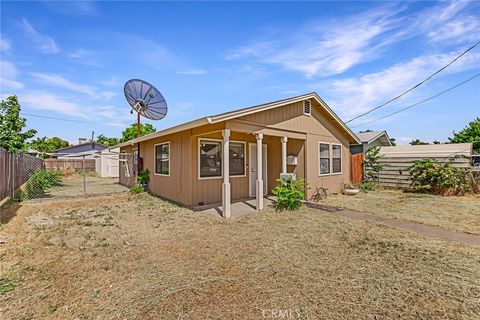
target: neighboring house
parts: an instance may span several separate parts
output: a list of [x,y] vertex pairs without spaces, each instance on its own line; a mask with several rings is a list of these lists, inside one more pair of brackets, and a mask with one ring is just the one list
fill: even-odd
[[365,153],[371,148],[377,146],[392,146],[391,141],[386,131],[370,131],[366,132],[360,132],[355,134],[360,140],[362,144],[355,144],[350,146],[350,150],[352,155],[360,153]]
[[120,148],[116,148],[110,150],[106,149],[101,151],[95,155],[95,171],[99,177],[119,177],[119,158]]
[[359,139],[315,92],[304,95],[202,118],[153,133],[115,146],[121,148],[120,183],[129,186],[135,183],[136,179],[132,157],[137,153],[138,144],[144,168],[151,171],[149,187],[150,191],[155,194],[190,207],[200,206],[222,203],[223,216],[230,217],[230,202],[255,196],[257,210],[263,209],[263,195],[270,193],[281,173],[286,172],[295,174],[297,178],[305,179],[309,187],[306,198],[310,198],[318,187],[328,188],[330,192],[340,191],[342,183],[350,181],[350,144],[360,144]]
[[86,141],[82,139],[79,139],[80,144],[70,146],[63,148],[58,149],[53,152],[58,159],[69,159],[76,158],[81,159],[84,155],[86,159],[94,159],[94,154],[107,148],[105,145],[95,142],[90,141]]

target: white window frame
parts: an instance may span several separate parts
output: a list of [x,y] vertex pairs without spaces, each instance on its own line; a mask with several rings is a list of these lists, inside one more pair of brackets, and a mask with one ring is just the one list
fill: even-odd
[[[233,143],[238,143],[243,144],[244,150],[244,174],[242,175],[234,175],[230,174],[230,177],[234,178],[241,177],[246,177],[247,167],[246,162],[247,164],[247,155],[246,142],[244,141],[231,140],[228,142]],[[223,164],[223,158],[222,160],[222,166]],[[230,160],[229,163],[230,165]]]
[[[342,145],[337,143],[331,143],[331,174],[334,175],[341,175],[343,170],[343,149]],[[333,172],[333,158],[334,160],[333,153],[333,146],[340,146],[340,172]]]
[[[197,162],[198,180],[208,180],[219,179],[223,179],[223,167],[224,163],[223,154],[223,140],[219,139],[209,138],[200,138],[198,139],[197,150],[198,148],[197,157],[198,157]],[[201,151],[200,146],[202,141],[211,141],[220,142],[221,152],[221,164],[220,171],[221,169],[221,174],[220,176],[208,177],[201,177],[201,167],[200,169],[201,161]]]
[[[309,116],[311,116],[312,112],[312,104],[311,100],[304,100],[303,103],[303,114]],[[310,111],[309,113],[305,112],[305,106],[308,101],[310,104]]]
[[[318,168],[318,175],[321,176],[327,176],[331,175],[332,171],[332,152],[331,143],[327,142],[319,141],[318,144],[317,150]],[[320,158],[320,146],[321,144],[328,145],[329,147],[329,172],[327,173],[321,173],[321,170],[320,165],[321,167]]]
[[[169,177],[171,172],[171,168],[170,164],[171,160],[171,148],[170,141],[166,141],[160,143],[154,144],[154,148],[153,152],[154,156],[154,175],[158,176],[162,176]],[[170,173],[166,174],[156,173],[156,166],[157,162],[156,153],[156,147],[161,145],[168,145],[169,154],[168,163],[168,172]]]

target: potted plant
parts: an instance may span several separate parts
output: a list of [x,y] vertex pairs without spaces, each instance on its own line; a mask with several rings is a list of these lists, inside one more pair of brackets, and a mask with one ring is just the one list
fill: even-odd
[[342,193],[345,195],[355,195],[359,193],[360,191],[360,189],[353,185],[349,183],[344,183],[342,189]]
[[144,169],[146,170],[143,170],[139,173],[137,178],[138,182],[145,190],[148,188],[148,184],[150,180],[149,176],[150,172],[149,169]]

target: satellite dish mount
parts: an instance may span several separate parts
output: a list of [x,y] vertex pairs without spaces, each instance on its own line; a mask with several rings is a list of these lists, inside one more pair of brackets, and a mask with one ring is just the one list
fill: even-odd
[[[141,137],[141,116],[153,120],[161,120],[166,116],[168,109],[165,99],[161,93],[152,85],[145,81],[137,79],[133,79],[126,82],[124,86],[124,93],[126,98],[132,109],[131,112],[133,115],[134,110],[137,114],[137,139]],[[140,155],[140,142],[137,141],[137,173],[141,171],[142,167],[142,163]]]

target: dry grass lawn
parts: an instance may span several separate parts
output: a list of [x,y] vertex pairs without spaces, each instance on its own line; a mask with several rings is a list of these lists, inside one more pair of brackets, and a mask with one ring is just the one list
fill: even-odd
[[4,319],[260,319],[280,314],[302,319],[478,319],[480,312],[480,249],[421,237],[414,234],[335,216],[319,210],[303,208],[298,212],[275,213],[269,208],[265,213],[248,215],[228,221],[208,214],[195,213],[148,195],[131,196],[124,193],[93,198],[56,200],[25,203],[17,210],[17,216],[7,224],[0,226],[0,289],[0,313]]
[[356,194],[356,196],[348,196],[340,194],[336,195],[329,195],[326,199],[321,201],[321,203],[347,209],[366,212],[385,217],[401,219],[441,227],[452,230],[465,232],[475,234],[480,234],[480,196],[448,197],[433,195],[413,193],[406,193],[398,191],[388,190]]

